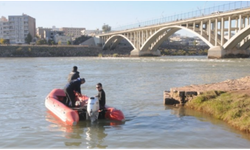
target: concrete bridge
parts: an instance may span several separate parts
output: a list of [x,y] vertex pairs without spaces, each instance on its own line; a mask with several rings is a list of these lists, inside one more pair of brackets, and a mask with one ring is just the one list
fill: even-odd
[[160,54],[158,47],[173,34],[179,30],[183,29],[192,33],[198,37],[206,43],[210,48],[208,51],[208,58],[222,58],[239,57],[243,58],[245,57],[249,57],[250,53],[248,49],[250,45],[250,22],[249,18],[250,12],[250,6],[244,6],[244,7],[235,9],[235,8],[224,11],[215,11],[212,13],[206,14],[202,14],[199,16],[190,18],[180,17],[171,22],[167,22],[159,23],[151,25],[140,26],[133,28],[110,32],[99,35],[103,50],[108,49],[112,49],[116,47],[119,42],[123,39],[127,40],[133,48],[131,52],[131,56],[146,56],[148,55],[159,56]]

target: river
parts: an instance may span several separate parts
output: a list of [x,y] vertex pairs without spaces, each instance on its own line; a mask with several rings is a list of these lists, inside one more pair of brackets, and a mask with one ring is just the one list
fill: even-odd
[[[1,83],[0,90],[1,103],[0,108],[0,148],[40,148],[47,149],[64,148],[62,149],[83,148],[131,149],[176,148],[250,148],[250,135],[237,130],[223,122],[207,114],[189,109],[179,108],[163,105],[163,91],[168,90],[173,87],[178,87],[193,84],[201,84],[219,82],[229,79],[236,79],[250,75],[250,59],[208,59],[204,56],[163,56],[161,57],[126,57],[122,58],[116,57],[112,58],[88,57],[58,57],[36,58],[0,58],[0,79]],[[96,83],[101,82],[106,93],[106,104],[122,110],[126,118],[125,122],[114,122],[106,120],[100,120],[94,123],[83,121],[75,126],[68,126],[61,122],[48,111],[44,104],[45,98],[50,91],[55,88],[62,88],[66,85],[68,75],[74,65],[78,66],[80,76],[86,78],[86,83],[81,86],[82,93],[92,97],[97,94],[95,87]]]

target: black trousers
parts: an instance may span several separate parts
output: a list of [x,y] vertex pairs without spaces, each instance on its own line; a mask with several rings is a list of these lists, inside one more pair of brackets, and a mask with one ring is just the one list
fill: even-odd
[[101,110],[101,112],[99,112],[98,120],[99,119],[105,119],[105,111],[107,110]]
[[65,91],[67,97],[67,101],[66,102],[68,107],[69,105],[70,100],[72,104],[72,107],[75,107],[75,92],[74,94],[73,90],[67,89]]

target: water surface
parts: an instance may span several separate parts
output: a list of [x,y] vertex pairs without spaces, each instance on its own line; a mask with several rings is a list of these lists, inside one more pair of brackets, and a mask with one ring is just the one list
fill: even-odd
[[[188,56],[184,57],[178,56],[174,57],[109,58],[75,57],[35,58],[0,58],[0,72],[1,80],[0,93],[1,101],[0,110],[0,142],[1,148],[79,148],[107,148],[111,149],[154,148],[250,148],[250,140],[249,135],[234,129],[222,121],[216,119],[209,115],[189,109],[179,108],[163,105],[163,91],[168,90],[173,87],[178,87],[193,84],[202,84],[220,82],[229,79],[236,79],[250,75],[250,59],[230,59],[212,60],[205,57],[192,57]],[[106,120],[99,121],[92,124],[88,121],[84,121],[75,126],[67,126],[51,114],[45,107],[44,102],[45,98],[50,91],[55,88],[62,88],[66,85],[68,75],[74,65],[78,66],[80,72],[80,76],[86,78],[86,83],[81,86],[82,92],[89,96],[93,96],[97,94],[95,87],[96,83],[101,82],[106,93],[107,105],[113,106],[123,111],[126,118],[125,122],[114,122]]]

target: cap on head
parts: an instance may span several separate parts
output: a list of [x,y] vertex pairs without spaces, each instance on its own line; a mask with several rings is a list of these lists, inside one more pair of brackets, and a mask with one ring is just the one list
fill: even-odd
[[73,69],[75,71],[77,71],[78,67],[77,69],[77,66],[74,66]]

